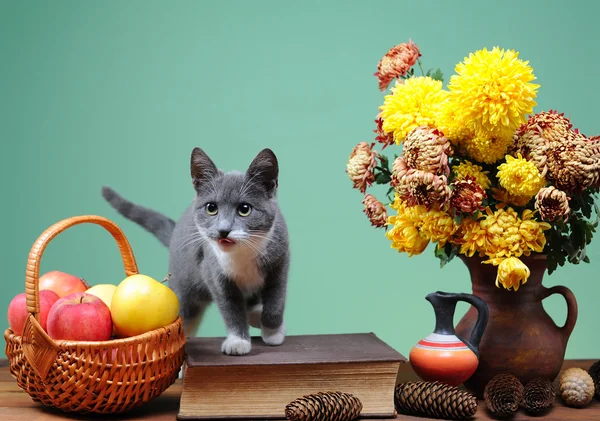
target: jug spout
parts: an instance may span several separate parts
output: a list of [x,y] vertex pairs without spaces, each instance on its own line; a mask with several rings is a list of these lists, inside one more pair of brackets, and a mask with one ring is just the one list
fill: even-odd
[[458,299],[456,294],[437,291],[438,292],[431,293],[426,296],[426,300],[430,302],[434,310],[435,318],[435,328],[433,333],[444,335],[455,335],[455,330],[453,324],[456,306]]

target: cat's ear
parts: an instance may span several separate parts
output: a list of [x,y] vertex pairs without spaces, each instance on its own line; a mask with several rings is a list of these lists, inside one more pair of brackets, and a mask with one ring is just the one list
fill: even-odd
[[197,147],[193,149],[191,156],[191,161],[190,166],[192,181],[195,188],[197,191],[201,184],[208,181],[220,173],[213,161],[210,158],[202,149]]
[[260,182],[266,190],[269,195],[273,193],[277,187],[278,183],[278,174],[279,172],[278,161],[272,150],[267,148],[258,153],[250,165],[246,173],[249,180],[251,179]]

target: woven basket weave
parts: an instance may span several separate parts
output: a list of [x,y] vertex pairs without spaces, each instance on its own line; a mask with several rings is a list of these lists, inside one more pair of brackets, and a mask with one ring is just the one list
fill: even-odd
[[22,336],[15,335],[10,328],[5,331],[6,351],[10,366],[10,372],[17,382],[34,400],[66,412],[93,413],[121,413],[139,406],[158,396],[174,383],[183,363],[185,339],[181,318],[166,326],[137,336],[100,342],[80,341],[56,341],[50,338],[39,324],[39,277],[41,257],[46,247],[53,238],[68,228],[83,223],[93,223],[105,228],[115,239],[119,247],[127,276],[137,274],[138,270],[130,244],[119,227],[107,219],[97,216],[78,216],[61,221],[48,228],[37,240],[30,251],[26,272],[26,301],[29,314],[24,327]]

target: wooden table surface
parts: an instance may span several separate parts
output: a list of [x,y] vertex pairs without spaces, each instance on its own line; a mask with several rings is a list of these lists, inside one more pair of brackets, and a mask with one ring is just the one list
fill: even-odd
[[[19,389],[15,381],[10,375],[8,369],[7,362],[4,358],[0,363],[0,421],[38,421],[61,420],[141,420],[170,421],[175,420],[178,409],[181,384],[179,380],[159,397],[140,408],[125,415],[115,416],[84,415],[68,414],[47,408],[40,404],[33,402],[27,394]],[[552,421],[567,421],[571,420],[592,421],[600,421],[600,401],[596,397],[589,406],[579,409],[565,407],[558,396],[553,411],[542,417],[531,417],[520,411],[509,420],[516,421],[534,419]],[[402,364],[398,377],[399,382],[418,380],[408,364]],[[485,407],[485,403],[481,402],[473,421],[479,421],[492,420]],[[576,366],[586,369],[595,361],[589,360],[570,360],[565,362],[564,368]],[[399,414],[397,420],[425,421],[429,418],[416,417]]]

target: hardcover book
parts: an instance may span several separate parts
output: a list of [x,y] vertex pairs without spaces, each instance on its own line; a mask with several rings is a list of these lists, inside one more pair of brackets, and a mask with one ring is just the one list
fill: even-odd
[[371,333],[352,334],[308,335],[288,336],[281,346],[273,347],[265,345],[260,337],[252,337],[252,352],[244,356],[226,356],[220,351],[223,338],[191,338],[187,341],[182,391],[178,416],[178,420],[213,419],[263,420],[270,419],[285,419],[285,406],[294,400],[311,393],[334,391],[350,393],[359,398],[363,406],[360,418],[395,418],[394,389],[400,364],[407,361],[405,357]]

